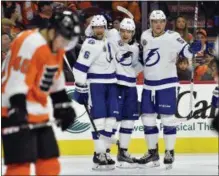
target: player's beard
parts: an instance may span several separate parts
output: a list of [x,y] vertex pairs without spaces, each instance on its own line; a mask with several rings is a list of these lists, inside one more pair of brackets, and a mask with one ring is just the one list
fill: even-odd
[[99,33],[95,33],[95,37],[99,40],[102,40],[104,37],[104,33],[103,33],[97,32]]

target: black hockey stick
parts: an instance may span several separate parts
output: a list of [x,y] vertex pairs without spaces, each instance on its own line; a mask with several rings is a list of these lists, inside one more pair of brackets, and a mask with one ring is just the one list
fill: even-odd
[[20,131],[25,130],[31,130],[41,128],[50,126],[59,124],[62,121],[58,120],[52,120],[54,121],[43,122],[45,123],[31,124],[26,124],[18,126],[14,126],[3,128],[1,129],[2,135],[7,135],[20,132]]
[[[84,101],[84,106],[87,113],[92,126],[95,132],[96,133],[98,138],[99,138],[100,134],[98,132],[95,124],[91,116],[88,108],[86,103]],[[70,65],[66,57],[66,55],[64,55],[64,60],[66,63],[74,78],[74,75]]]

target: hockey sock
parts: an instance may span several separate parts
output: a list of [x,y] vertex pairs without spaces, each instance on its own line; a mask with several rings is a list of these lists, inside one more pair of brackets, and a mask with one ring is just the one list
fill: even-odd
[[174,126],[164,126],[164,132],[163,130],[164,138],[165,146],[166,150],[173,150],[175,145],[176,137],[176,127]]
[[148,149],[156,149],[156,146],[158,142],[158,135],[159,131],[157,126],[144,126],[144,128],[145,140],[147,141]]
[[101,140],[96,132],[92,132],[92,136],[94,141],[94,149],[96,153],[105,153],[106,149],[105,143],[103,139],[101,137]]
[[30,163],[26,163],[22,164],[11,164],[7,165],[7,167],[6,171],[5,176],[12,175],[18,175],[16,176],[21,175],[30,175]]
[[60,173],[60,168],[61,170],[60,164],[58,160],[58,158],[50,158],[46,159],[39,159],[36,161],[35,168],[36,175],[59,175]]
[[129,144],[131,137],[131,133],[132,135],[134,124],[134,120],[124,120],[121,122],[121,126],[119,132],[120,148],[124,149],[128,149]]

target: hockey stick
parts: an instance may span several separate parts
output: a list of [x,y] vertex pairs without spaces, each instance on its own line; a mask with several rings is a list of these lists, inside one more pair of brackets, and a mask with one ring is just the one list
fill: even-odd
[[134,19],[134,17],[130,11],[129,11],[125,8],[121,6],[117,6],[117,10],[126,14],[129,18]]
[[59,124],[62,121],[58,120],[52,120],[54,121],[49,121],[44,123],[34,124],[27,124],[19,126],[12,126],[10,127],[2,128],[1,133],[2,131],[2,135],[7,135],[20,132],[22,130],[27,130],[27,129],[31,130],[41,128],[50,126]]
[[[84,106],[89,118],[93,128],[98,137],[100,136],[100,135],[97,130],[96,125],[94,123],[93,119],[92,119],[90,114],[89,111],[88,107],[87,106],[85,102],[84,105]],[[66,55],[64,55],[64,60],[66,63],[74,78],[74,75],[70,65],[66,57]]]
[[[97,130],[96,126],[91,116],[87,105],[86,104],[85,102],[84,105],[84,106],[87,113],[90,121],[95,133],[96,133],[98,138],[102,137],[101,136],[100,134]],[[67,59],[65,55],[64,54],[64,59],[66,63],[68,66],[68,67],[72,74],[74,76],[73,72]],[[109,139],[111,143],[116,144],[119,142],[117,141],[113,141],[111,138]],[[103,139],[106,140],[108,139]]]
[[[2,130],[1,130],[3,135],[6,135],[16,133],[21,131],[22,130],[29,129],[29,130],[41,128],[45,127],[59,124],[61,122],[60,118],[59,120],[54,120],[46,122],[34,124],[26,124],[18,126],[14,126],[2,128]],[[58,103],[60,104],[56,104],[54,108],[67,108],[73,105],[71,104],[73,103]]]
[[[192,62],[192,70],[191,74],[190,87],[190,105],[189,103],[190,107],[190,114],[189,118],[191,118],[193,113],[193,100],[194,84],[194,70],[195,64],[194,66],[195,62],[195,55],[193,55]],[[196,33],[198,22],[198,1],[196,1],[195,11],[194,16],[194,28],[193,35],[196,39]]]

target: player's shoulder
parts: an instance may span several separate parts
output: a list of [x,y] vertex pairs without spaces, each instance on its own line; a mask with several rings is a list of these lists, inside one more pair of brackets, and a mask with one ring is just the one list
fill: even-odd
[[16,45],[20,47],[19,51],[20,55],[31,57],[37,52],[39,51],[47,53],[51,52],[48,45],[46,40],[45,39],[40,33],[38,30],[26,30],[18,35],[14,43],[12,44],[15,44],[15,49],[16,47]]
[[178,32],[170,30],[166,30],[166,35],[173,37],[180,37],[180,34]]
[[152,32],[152,30],[150,29],[145,30],[142,34],[141,37],[141,38],[144,37],[151,36]]
[[84,42],[83,45],[86,45],[91,46],[96,44],[97,42],[95,38],[91,37],[87,37]]

